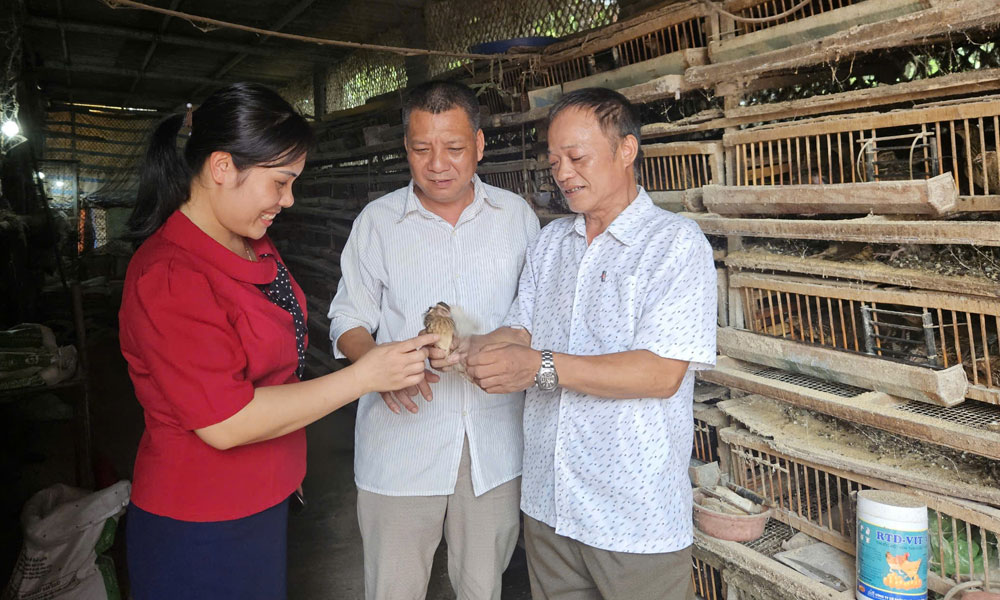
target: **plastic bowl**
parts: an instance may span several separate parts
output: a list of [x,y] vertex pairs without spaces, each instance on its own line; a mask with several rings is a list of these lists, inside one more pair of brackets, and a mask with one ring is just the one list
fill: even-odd
[[723,513],[701,506],[701,502],[707,497],[702,492],[696,491],[694,495],[694,509],[693,516],[696,527],[705,534],[718,539],[737,542],[744,542],[756,540],[763,534],[765,526],[771,514],[771,509],[760,507],[761,512],[753,515],[739,515]]

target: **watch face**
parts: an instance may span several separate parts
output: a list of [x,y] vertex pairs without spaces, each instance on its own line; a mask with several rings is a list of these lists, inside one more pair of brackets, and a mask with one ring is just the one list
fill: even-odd
[[544,371],[537,374],[537,382],[539,389],[546,391],[550,391],[556,388],[557,382],[556,373],[553,371]]

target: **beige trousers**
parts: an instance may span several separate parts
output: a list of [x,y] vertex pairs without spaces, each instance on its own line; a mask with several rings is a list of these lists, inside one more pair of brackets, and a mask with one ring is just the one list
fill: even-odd
[[467,438],[464,445],[454,494],[444,496],[389,496],[358,490],[358,513],[363,543],[366,600],[425,600],[434,555],[443,533],[447,544],[449,578],[459,600],[500,600],[501,576],[509,563],[519,535],[520,477],[508,482],[478,497],[474,496],[471,478],[471,461]]
[[692,575],[692,557],[690,547],[676,552],[655,554],[637,554],[600,550],[556,533],[551,526],[524,515],[524,529],[530,581],[533,600],[691,600],[695,599]]

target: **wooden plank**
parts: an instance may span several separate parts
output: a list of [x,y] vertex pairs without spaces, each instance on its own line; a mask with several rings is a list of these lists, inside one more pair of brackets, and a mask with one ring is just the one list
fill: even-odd
[[929,0],[880,0],[876,2],[864,2],[779,24],[724,40],[710,42],[708,50],[712,63],[720,63],[757,55],[816,40],[861,25],[876,23],[928,9],[931,4]]
[[889,127],[897,127],[954,120],[971,119],[1000,115],[1000,99],[997,95],[973,100],[969,99],[936,104],[929,106],[897,110],[883,113],[871,112],[816,118],[787,123],[767,125],[745,129],[724,134],[723,140],[725,147],[731,147],[741,144],[815,135],[831,134],[840,132],[859,131]]
[[947,369],[938,370],[886,360],[878,357],[829,348],[730,328],[719,328],[717,340],[719,352],[736,359],[812,376],[831,381],[941,406],[954,406],[964,402],[968,384],[963,365],[955,365]]
[[[477,173],[482,174],[488,174],[517,171],[519,172],[525,169],[532,171],[540,169],[547,169],[548,165],[547,161],[537,161],[534,159],[521,160],[487,163],[481,163],[477,168]],[[406,176],[409,177],[409,172]]]
[[547,119],[550,107],[546,106],[541,106],[524,112],[508,113],[493,115],[487,118],[483,124],[483,129],[500,128],[504,128],[522,125]]
[[923,270],[898,268],[876,262],[850,263],[824,259],[774,254],[757,250],[732,253],[725,258],[726,265],[732,269],[770,270],[820,276],[890,284],[913,288],[992,297],[1000,297],[1000,283],[981,277],[943,275]]
[[700,371],[698,376],[701,380],[777,399],[798,406],[919,440],[994,459],[1000,459],[1000,434],[931,416],[900,409],[912,402],[875,391],[848,398],[754,374],[758,367],[721,355],[713,371]]
[[701,142],[689,141],[647,144],[643,144],[642,151],[644,157],[665,156],[710,155],[722,150],[722,145],[720,141]]
[[[809,98],[747,106],[736,106],[725,111],[725,117],[737,124],[742,124],[810,116],[818,114],[870,108],[878,106],[920,101],[943,97],[988,92],[1000,89],[1000,69],[986,69],[962,73],[956,73],[934,78],[837,93],[818,95]],[[753,90],[733,83],[724,83],[716,87],[716,94],[723,96],[747,93]],[[770,82],[757,80],[754,84],[780,88],[784,82],[775,78]]]
[[841,60],[846,56],[882,49],[911,45],[929,37],[945,36],[968,29],[987,27],[1000,21],[1000,11],[996,10],[995,0],[931,0],[932,8],[877,23],[857,26],[819,39],[756,55],[711,65],[690,68],[684,76],[690,83],[705,87],[727,80],[751,79],[765,73],[787,70]]
[[706,235],[739,235],[756,237],[849,241],[869,243],[904,244],[962,244],[982,246],[1000,246],[1000,228],[995,223],[966,221],[899,221],[880,216],[872,216],[856,219],[834,220],[730,218],[708,214],[687,213],[683,215],[696,221]]
[[994,298],[933,291],[918,291],[893,288],[879,288],[857,283],[820,280],[813,278],[782,275],[768,275],[744,272],[737,272],[730,275],[730,286],[738,288],[748,287],[836,299],[914,306],[918,307],[978,313],[993,316],[1000,316],[1000,303]]
[[720,540],[696,530],[694,538],[694,554],[707,554],[711,560],[720,563],[724,579],[728,585],[728,598],[734,598],[742,590],[738,597],[762,600],[772,600],[793,598],[797,600],[854,600],[853,590],[839,592],[741,543]]
[[654,123],[643,125],[641,129],[641,137],[645,139],[676,135],[698,131],[706,131],[716,129],[721,129],[727,125],[718,125],[723,122],[723,111],[718,109],[707,109],[689,117],[668,123]]
[[601,87],[611,89],[625,88],[647,82],[653,79],[667,75],[682,75],[689,65],[684,52],[675,52],[655,58],[566,82],[562,84],[563,92],[567,93],[580,89],[591,87]]
[[711,212],[724,215],[852,214],[907,215],[941,216],[955,212],[958,204],[958,194],[954,179],[950,172],[925,180],[914,180],[814,185],[725,186],[721,185],[708,185],[703,188],[705,207]]
[[347,150],[331,152],[313,152],[308,155],[308,161],[310,164],[316,162],[328,162],[337,160],[352,159],[358,159],[375,154],[383,153],[395,150],[404,150],[402,138],[391,141]]
[[668,211],[676,213],[680,213],[686,210],[686,201],[689,190],[676,190],[672,191],[655,191],[647,192],[655,205]]
[[[972,501],[1000,505],[1000,489],[989,481],[981,481],[974,476],[921,458],[917,455],[900,456],[891,452],[891,448],[870,450],[870,440],[860,433],[815,420],[801,421],[784,416],[784,403],[760,395],[751,395],[737,399],[723,400],[714,406],[754,434],[753,438],[743,432],[732,429],[720,433],[720,437],[746,447],[763,445],[763,449],[776,451],[796,459],[801,459],[849,473],[877,478],[883,481],[905,482],[905,486]],[[831,448],[827,434],[834,434],[833,440],[839,442],[836,449]]]

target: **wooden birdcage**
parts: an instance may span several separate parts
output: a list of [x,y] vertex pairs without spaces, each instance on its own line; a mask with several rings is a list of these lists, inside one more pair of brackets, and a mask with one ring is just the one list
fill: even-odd
[[855,552],[853,529],[856,520],[851,497],[859,491],[869,489],[890,490],[914,495],[927,504],[930,511],[931,550],[929,564],[929,588],[943,594],[960,582],[979,579],[988,583],[999,580],[997,537],[1000,533],[1000,511],[988,506],[915,489],[904,482],[890,482],[800,458],[794,458],[774,450],[761,438],[743,430],[729,428],[719,432],[731,452],[731,472],[734,482],[766,498],[778,520],[851,554]]

